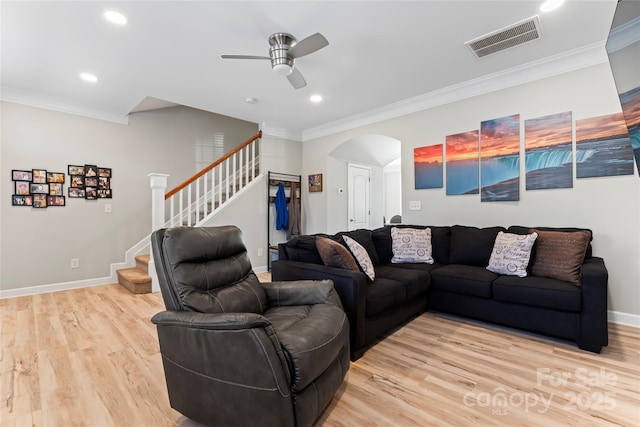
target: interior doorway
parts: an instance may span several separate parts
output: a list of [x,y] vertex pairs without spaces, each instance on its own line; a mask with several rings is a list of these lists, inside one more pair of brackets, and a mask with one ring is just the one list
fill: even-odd
[[348,163],[348,217],[349,219],[348,230],[354,230],[362,228],[370,229],[370,183],[371,167]]

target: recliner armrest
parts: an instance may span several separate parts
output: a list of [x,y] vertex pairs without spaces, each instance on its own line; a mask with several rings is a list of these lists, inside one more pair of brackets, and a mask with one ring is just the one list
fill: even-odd
[[280,281],[261,283],[264,289],[271,305],[276,306],[312,305],[316,304],[331,304],[336,305],[342,308],[340,300],[334,288],[333,281],[329,280],[295,280],[293,281]]
[[271,325],[270,321],[261,315],[253,313],[208,313],[177,311],[164,311],[158,313],[151,318],[151,321],[158,326],[183,326],[195,329],[230,330],[259,328],[263,328]]

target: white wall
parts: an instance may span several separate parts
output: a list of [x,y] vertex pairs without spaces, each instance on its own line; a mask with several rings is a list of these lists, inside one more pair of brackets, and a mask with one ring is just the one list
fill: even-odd
[[[402,141],[403,222],[416,224],[489,226],[493,225],[564,226],[588,227],[594,231],[594,255],[604,257],[609,271],[609,304],[620,320],[640,323],[640,277],[638,266],[640,255],[639,235],[640,196],[638,175],[574,180],[574,189],[525,191],[524,162],[521,160],[520,201],[481,203],[478,195],[464,196],[445,196],[445,189],[414,190],[413,148],[445,143],[445,136],[478,128],[481,121],[519,113],[523,130],[524,120],[572,110],[574,120],[615,113],[621,110],[608,63],[595,66],[484,95],[304,142],[303,147],[303,173],[324,173],[333,188],[343,179],[336,166],[326,160],[328,154],[343,142],[363,134],[383,134]],[[309,201],[306,209],[314,212],[307,226],[309,232],[332,231],[341,223],[335,217],[335,204],[330,190]],[[422,211],[408,211],[408,203],[413,200],[422,201]],[[524,134],[522,130],[520,142],[523,146]]]
[[384,182],[384,187],[383,191],[384,197],[384,214],[387,224],[394,215],[401,215],[402,209],[402,175],[401,164],[386,166],[383,170]]
[[[225,135],[225,152],[254,135],[258,130],[257,124],[185,107],[177,107],[131,114],[129,126],[11,103],[2,102],[0,203],[2,210],[0,221],[1,247],[0,274],[0,290],[5,291],[106,277],[110,275],[110,264],[124,261],[124,252],[151,232],[150,192],[148,174],[152,172],[169,174],[169,190],[193,175],[195,164],[194,142],[221,132]],[[10,170],[39,168],[66,173],[68,164],[94,164],[112,168],[113,198],[93,201],[66,198],[67,207],[51,207],[44,209],[11,206],[13,183],[10,179]],[[80,259],[80,269],[70,269],[71,258]],[[106,214],[103,207],[107,203],[112,205],[112,214]],[[65,184],[65,195],[69,185],[68,174]]]

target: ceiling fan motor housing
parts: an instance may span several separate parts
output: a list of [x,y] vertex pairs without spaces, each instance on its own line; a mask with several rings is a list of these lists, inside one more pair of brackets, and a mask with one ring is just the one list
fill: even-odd
[[270,46],[269,54],[270,54],[272,68],[277,75],[287,75],[291,74],[293,70],[294,60],[288,54],[290,48],[296,44],[296,39],[291,35],[287,33],[277,33],[270,36],[269,40]]

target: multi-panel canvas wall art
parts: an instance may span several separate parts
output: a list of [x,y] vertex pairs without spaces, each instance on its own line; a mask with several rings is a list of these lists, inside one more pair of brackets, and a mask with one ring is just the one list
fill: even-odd
[[621,104],[624,118],[626,123],[628,134],[634,155],[637,169],[640,174],[640,86],[623,93],[619,94]]
[[576,120],[576,174],[577,178],[608,176],[633,175],[633,153],[625,121],[622,113],[608,115],[578,120]]
[[572,117],[571,112],[565,112],[533,119],[525,120],[525,171],[526,189],[531,190],[561,188],[573,188]]
[[481,201],[485,202],[496,201],[519,201],[519,195],[520,116],[517,114],[505,117],[481,122],[480,137],[480,168],[481,190]]
[[443,144],[414,148],[414,159],[415,189],[443,188]]
[[446,195],[479,194],[479,130],[472,131],[446,136]]

